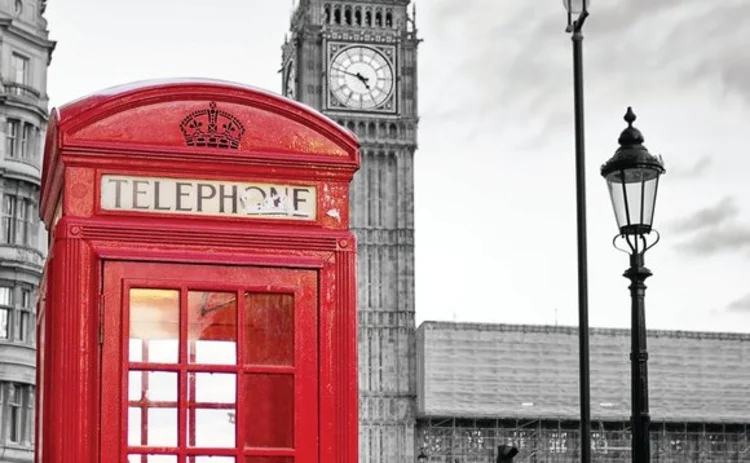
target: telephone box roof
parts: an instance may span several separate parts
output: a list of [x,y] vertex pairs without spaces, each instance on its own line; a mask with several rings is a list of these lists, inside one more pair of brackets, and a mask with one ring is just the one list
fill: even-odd
[[[41,190],[41,211],[46,223],[50,220],[56,206],[61,172],[60,165],[75,157],[76,162],[131,163],[137,158],[183,166],[190,163],[210,163],[218,169],[233,165],[263,165],[267,172],[294,169],[312,175],[340,176],[349,180],[359,166],[359,141],[353,133],[310,107],[268,91],[237,83],[206,79],[168,79],[136,82],[101,90],[52,110],[46,139]],[[52,171],[58,178],[50,178]]]
[[265,97],[276,102],[301,111],[311,117],[325,123],[354,145],[359,145],[356,137],[351,131],[338,125],[335,121],[303,104],[270,91],[257,87],[241,83],[217,79],[199,78],[168,78],[137,81],[102,89],[67,103],[57,108],[59,122],[63,122],[81,115],[87,111],[111,101],[156,91],[165,91],[189,88],[205,88],[224,89],[232,92],[252,94]]

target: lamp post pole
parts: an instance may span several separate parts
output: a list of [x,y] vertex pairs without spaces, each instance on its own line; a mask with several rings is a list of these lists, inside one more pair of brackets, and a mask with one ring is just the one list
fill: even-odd
[[[632,431],[632,463],[650,463],[650,420],[648,399],[647,338],[645,315],[645,280],[653,274],[645,265],[644,253],[659,241],[659,234],[652,226],[660,176],[665,172],[662,158],[651,155],[643,144],[644,139],[640,131],[632,126],[636,118],[630,107],[624,118],[628,125],[618,139],[620,146],[613,157],[602,166],[601,172],[607,181],[619,231],[614,243],[621,237],[627,244],[627,248],[615,247],[630,255],[630,267],[623,275],[630,280],[631,308],[631,383],[632,405],[631,425]],[[652,232],[656,237],[649,242]]]
[[[568,23],[567,32],[572,33],[574,82],[575,159],[576,181],[577,231],[578,295],[579,321],[579,372],[580,406],[581,463],[591,462],[590,385],[589,340],[588,307],[588,280],[587,255],[585,163],[584,109],[583,90],[583,43],[582,27],[588,15],[588,0],[563,0],[568,13]],[[578,18],[573,20],[572,14],[579,14]]]
[[630,357],[631,365],[632,425],[632,459],[633,463],[650,462],[650,452],[649,431],[650,421],[648,395],[647,347],[645,313],[645,279],[652,275],[651,271],[643,265],[645,249],[630,255],[630,267],[623,275],[631,280],[630,290],[632,303],[631,308],[632,343]]

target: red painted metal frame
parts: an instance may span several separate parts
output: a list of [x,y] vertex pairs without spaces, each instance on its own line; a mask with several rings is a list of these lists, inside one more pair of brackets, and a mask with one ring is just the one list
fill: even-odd
[[[103,269],[106,261],[152,262],[209,265],[218,270],[222,265],[313,270],[318,274],[317,353],[317,392],[310,399],[319,405],[317,462],[350,463],[358,460],[355,240],[348,228],[348,186],[359,164],[358,143],[352,134],[310,109],[275,95],[234,84],[196,81],[145,84],[109,90],[52,111],[45,150],[40,213],[50,232],[49,256],[43,279],[37,325],[39,329],[39,392],[37,396],[42,420],[37,423],[37,463],[103,462],[101,455],[124,451],[101,440],[124,411],[104,399],[103,367],[112,363],[122,369],[125,360],[101,357],[100,328],[103,324]],[[317,219],[309,222],[135,213],[113,214],[98,207],[99,179],[103,173],[226,180],[281,182],[316,186],[318,192]],[[206,107],[211,101],[228,108],[245,125],[247,132],[237,149],[186,147],[176,126],[187,112]]]

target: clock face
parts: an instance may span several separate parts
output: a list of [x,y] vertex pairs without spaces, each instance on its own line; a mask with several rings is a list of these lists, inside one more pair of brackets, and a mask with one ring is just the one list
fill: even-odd
[[377,108],[389,99],[394,87],[393,71],[390,61],[382,54],[373,48],[364,46],[352,46],[343,49],[334,56],[329,69],[329,82],[330,90],[337,100],[347,107],[353,109],[365,110]]
[[286,75],[285,80],[285,96],[292,99],[296,98],[296,72],[294,60],[290,60],[285,71]]

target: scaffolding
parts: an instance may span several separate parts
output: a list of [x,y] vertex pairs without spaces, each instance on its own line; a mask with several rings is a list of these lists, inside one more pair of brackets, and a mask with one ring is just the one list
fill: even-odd
[[[486,419],[424,418],[418,421],[417,442],[427,455],[429,463],[494,463],[497,446],[507,443],[516,447],[521,451],[514,461],[520,463],[559,463],[575,461],[580,458],[579,421],[556,419]],[[652,463],[737,463],[750,461],[750,424],[652,422],[650,431]],[[594,421],[592,425],[592,463],[622,463],[631,461],[630,426],[628,422]]]

